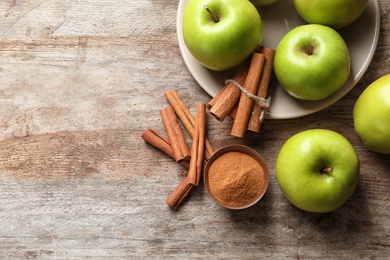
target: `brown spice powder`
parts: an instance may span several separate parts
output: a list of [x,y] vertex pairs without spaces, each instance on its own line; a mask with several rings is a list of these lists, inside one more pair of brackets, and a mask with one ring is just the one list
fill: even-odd
[[260,194],[263,189],[265,184],[264,175],[264,171],[259,162],[247,154],[239,152],[227,152],[216,159],[210,167],[208,175],[210,192],[218,199],[232,206],[239,206],[243,204],[249,203],[255,199]]

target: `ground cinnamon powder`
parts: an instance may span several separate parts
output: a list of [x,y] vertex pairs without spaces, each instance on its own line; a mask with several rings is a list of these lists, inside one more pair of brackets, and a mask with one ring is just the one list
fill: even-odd
[[212,164],[209,169],[208,178],[210,192],[218,199],[232,206],[240,206],[240,205],[252,202],[261,192],[265,184],[264,175],[265,175],[264,171],[259,162],[247,154],[239,152],[228,152],[218,157]]

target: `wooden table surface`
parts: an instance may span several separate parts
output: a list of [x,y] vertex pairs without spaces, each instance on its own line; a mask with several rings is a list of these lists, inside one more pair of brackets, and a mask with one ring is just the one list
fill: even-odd
[[[7,259],[312,259],[390,259],[390,157],[369,151],[364,147],[353,128],[352,109],[357,98],[371,82],[390,72],[390,1],[379,0],[381,21],[379,42],[372,62],[362,79],[351,92],[332,106],[314,114],[294,119],[265,121],[260,134],[248,134],[243,140],[230,136],[231,121],[220,123],[207,114],[208,138],[215,149],[234,143],[249,145],[263,155],[270,168],[270,183],[265,197],[253,207],[238,211],[224,209],[211,200],[202,184],[193,191],[177,212],[166,206],[165,200],[186,174],[186,169],[142,140],[141,135],[148,127],[164,133],[159,111],[167,105],[164,93],[173,87],[193,113],[198,102],[209,102],[210,97],[193,78],[184,63],[178,45],[176,30],[177,1],[153,0],[2,0],[0,6],[0,259]],[[310,128],[323,128],[336,131],[348,138],[355,148],[361,161],[361,176],[355,193],[342,208],[327,214],[314,214],[298,210],[286,200],[275,179],[275,160],[282,145],[291,135]]]

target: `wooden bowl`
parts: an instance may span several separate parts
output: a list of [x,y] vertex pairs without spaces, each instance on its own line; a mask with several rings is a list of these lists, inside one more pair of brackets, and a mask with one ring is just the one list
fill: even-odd
[[259,201],[263,196],[268,188],[269,178],[269,171],[266,163],[260,154],[250,147],[243,145],[230,145],[222,148],[213,154],[207,163],[204,170],[204,184],[207,191],[214,201],[226,208],[231,209],[242,209],[250,207]]

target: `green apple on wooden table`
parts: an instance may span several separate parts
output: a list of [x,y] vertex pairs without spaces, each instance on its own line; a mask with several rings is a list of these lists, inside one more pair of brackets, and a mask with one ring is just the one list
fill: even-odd
[[249,0],[256,6],[265,6],[273,4],[277,2],[279,0]]
[[281,40],[276,50],[274,61],[274,68],[275,74],[280,84],[289,94],[298,99],[305,100],[318,100],[323,99],[332,94],[344,85],[348,78],[350,73],[350,55],[347,45],[341,35],[335,30],[327,26],[315,24],[306,24],[294,28],[285,35]]
[[220,71],[235,67],[241,63],[253,53],[258,48],[263,36],[263,26],[261,18],[255,6],[249,0],[189,0],[185,8],[183,16],[182,32],[185,44],[189,51],[196,60],[206,67],[212,70]]
[[383,76],[372,83],[365,89],[359,97],[354,106],[353,113],[354,126],[355,130],[365,146],[369,149],[379,153],[390,154],[390,74]]
[[325,129],[311,129],[300,132],[294,135],[287,140],[281,148],[276,161],[276,176],[279,186],[286,197],[292,204],[301,209],[306,211],[318,213],[324,213],[333,211],[342,206],[351,197],[358,183],[360,167],[359,159],[351,143],[342,135],[333,131]]
[[368,0],[294,0],[294,4],[296,9],[298,13],[306,22],[314,24],[320,24],[324,25],[329,26],[335,29],[340,29],[345,27],[351,24],[360,17],[363,12],[367,6]]

